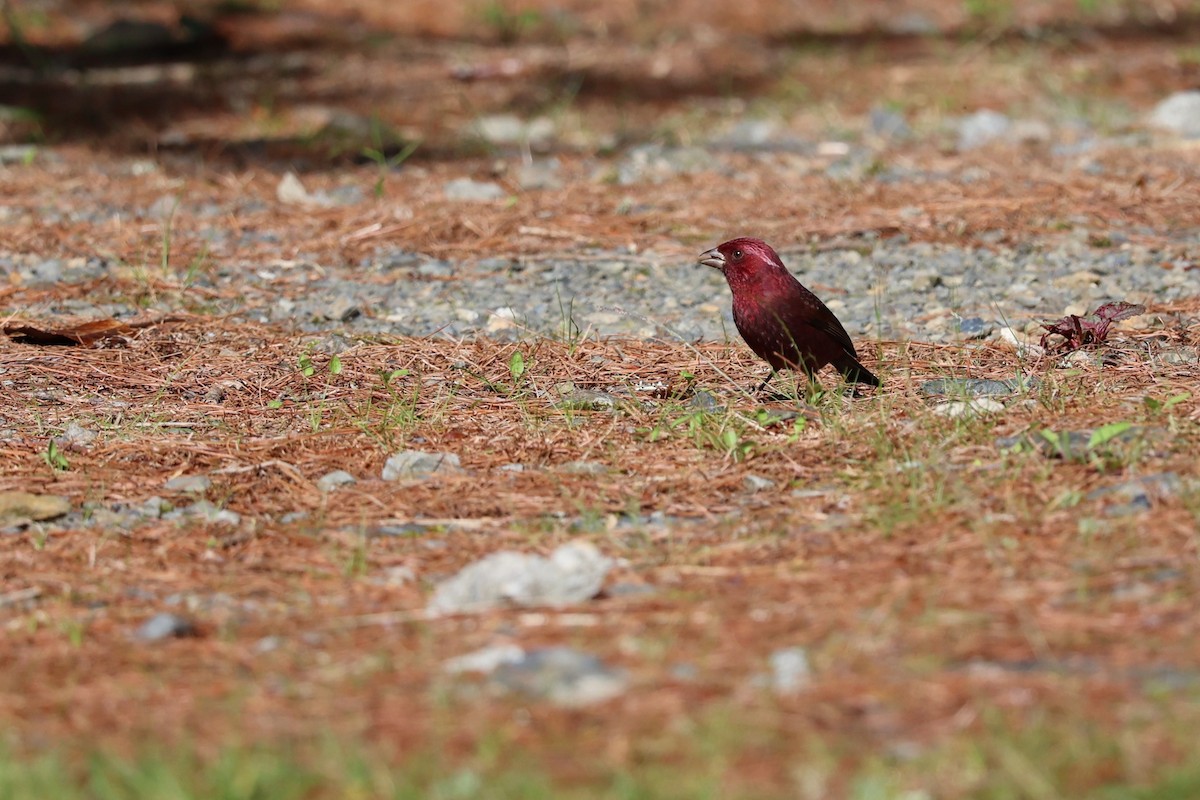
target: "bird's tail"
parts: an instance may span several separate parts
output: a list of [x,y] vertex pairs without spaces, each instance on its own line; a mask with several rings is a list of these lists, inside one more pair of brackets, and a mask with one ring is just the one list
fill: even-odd
[[880,386],[882,382],[855,358],[846,353],[844,358],[834,364],[835,368],[850,382],[873,386]]

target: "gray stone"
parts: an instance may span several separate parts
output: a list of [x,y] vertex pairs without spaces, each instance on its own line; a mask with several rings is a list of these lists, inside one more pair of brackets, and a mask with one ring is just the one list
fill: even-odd
[[206,476],[200,475],[183,475],[170,479],[163,484],[164,489],[174,492],[200,494],[205,492],[210,489],[212,484],[211,479]]
[[951,418],[963,418],[975,416],[982,416],[1002,412],[1005,408],[1003,404],[995,400],[985,397],[967,401],[954,401],[938,404],[933,409],[934,414]]
[[737,122],[720,138],[715,143],[735,149],[746,150],[762,149],[773,141],[778,131],[780,125],[773,120],[765,119],[745,119]]
[[1011,396],[1025,390],[1035,389],[1039,382],[1037,378],[1029,378],[999,380],[987,379],[953,379],[949,378],[927,381],[922,384],[920,390],[924,396],[980,397]]
[[1110,438],[1106,442],[1090,447],[1094,431],[1090,430],[1056,431],[1046,430],[1040,433],[1024,433],[1013,436],[1001,437],[995,441],[999,449],[1031,449],[1039,451],[1048,458],[1059,458],[1070,461],[1085,462],[1094,454],[1108,452],[1126,447],[1141,439],[1155,439],[1162,436],[1162,430],[1135,425]]
[[984,109],[960,120],[958,127],[958,150],[967,150],[979,147],[1006,136],[1012,126],[1012,121],[1005,115],[989,109]]
[[[0,146],[0,164],[6,165],[17,164],[27,164],[32,162],[36,157],[39,151],[38,147],[34,145],[26,145],[16,144],[14,145],[6,145]],[[0,109],[7,109],[7,106],[0,106]],[[0,117],[5,116],[0,113]]]
[[198,518],[211,523],[233,526],[240,524],[241,518],[239,514],[233,511],[221,508],[206,499],[197,501],[189,506],[163,514],[166,519]]
[[486,202],[498,200],[507,197],[507,192],[500,186],[493,182],[482,182],[467,178],[461,178],[448,181],[442,186],[445,199],[470,202]]
[[903,140],[911,137],[912,132],[904,116],[893,110],[880,106],[876,106],[869,111],[867,125],[868,132],[875,137],[886,140]]
[[556,133],[556,127],[552,118],[540,117],[527,121],[513,114],[497,114],[478,118],[473,124],[473,129],[483,140],[496,145],[544,144],[553,139]]
[[522,164],[516,171],[517,184],[524,190],[558,189],[562,187],[563,181],[560,176],[561,164],[557,158],[538,159],[530,164]]
[[811,682],[811,672],[805,648],[800,647],[790,647],[774,651],[769,658],[771,673],[770,677],[771,687],[778,694],[793,694],[807,687]]
[[336,470],[327,473],[317,480],[316,484],[318,489],[324,493],[330,493],[343,486],[354,484],[357,480],[354,476],[343,470]]
[[626,401],[614,395],[600,391],[585,389],[573,389],[562,396],[555,406],[566,409],[589,410],[613,410]]
[[449,475],[463,472],[458,456],[452,453],[431,453],[413,450],[405,450],[389,457],[382,472],[382,479],[386,481],[424,479],[437,475]]
[[618,696],[627,689],[628,679],[624,672],[607,666],[596,656],[565,647],[551,647],[525,652],[519,660],[502,662],[491,675],[493,684],[505,690],[535,698],[544,699],[561,706],[578,707],[606,701]]
[[570,461],[560,465],[559,471],[571,474],[594,475],[600,475],[608,472],[608,467],[602,463],[591,461],[585,461],[578,460],[574,461]]
[[1149,121],[1152,126],[1189,138],[1200,137],[1200,91],[1192,91],[1176,92],[1160,102],[1150,115]]
[[694,410],[709,412],[718,412],[721,408],[715,396],[709,392],[704,390],[697,390],[689,400],[688,407]]
[[697,147],[666,148],[656,144],[638,146],[630,150],[617,169],[617,182],[621,185],[631,185],[645,181],[660,182],[682,174],[695,174],[715,169],[714,156],[708,150]]
[[154,642],[174,638],[181,638],[197,636],[199,632],[194,622],[188,618],[183,616],[164,612],[155,615],[140,626],[134,634],[137,639],[144,642]]
[[471,564],[437,586],[427,608],[435,614],[445,614],[478,611],[500,606],[559,606],[579,603],[592,598],[599,592],[614,563],[589,542],[575,541],[560,546],[549,557],[508,551],[497,552]]
[[775,488],[776,485],[774,481],[754,474],[747,474],[743,480],[743,484],[748,491],[755,493],[769,490]]
[[94,431],[85,428],[75,421],[70,421],[61,435],[54,437],[54,441],[61,447],[80,448],[88,446],[96,439],[98,434]]
[[459,674],[469,672],[490,674],[505,664],[520,663],[526,656],[524,649],[514,643],[507,643],[482,648],[450,659],[443,664],[443,671],[452,674]]
[[983,319],[979,317],[969,317],[960,320],[957,327],[957,334],[961,337],[967,339],[983,339],[988,337],[995,331],[996,327],[994,323]]

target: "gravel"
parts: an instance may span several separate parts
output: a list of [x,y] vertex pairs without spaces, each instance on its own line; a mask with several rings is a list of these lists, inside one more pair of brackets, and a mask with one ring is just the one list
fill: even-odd
[[[213,258],[211,268],[196,277],[196,285],[237,299],[215,301],[211,312],[347,339],[379,335],[464,337],[481,334],[509,340],[536,334],[559,336],[585,330],[590,335],[695,341],[735,338],[728,290],[718,273],[696,266],[688,253],[637,250],[633,225],[629,249],[568,248],[571,254],[445,260],[383,244],[359,263],[316,264],[290,249],[282,233],[266,229],[229,230],[225,220],[270,206],[250,197],[223,208],[166,195],[136,210],[101,199],[60,212],[47,208],[46,217],[108,225],[115,219],[174,217],[208,221],[199,233],[216,253],[235,253],[241,245],[274,244],[280,255],[275,259]],[[1066,232],[1011,247],[1005,230],[979,231],[969,247],[864,237],[846,248],[815,251],[780,246],[786,265],[831,306],[853,337],[952,342],[991,338],[1011,320],[1052,319],[1111,300],[1165,304],[1196,294],[1196,276],[1180,253],[1197,242],[1195,231],[1180,229],[1167,249],[1139,244],[1139,237],[1163,233],[1132,225],[1119,228],[1081,214],[1061,221]],[[741,119],[688,146],[636,144],[585,169],[593,180],[631,188],[617,206],[634,214],[653,210],[641,204],[636,186],[666,181],[687,183],[689,174],[737,175],[731,159],[751,154],[786,177],[815,171],[842,180],[915,185],[934,181],[967,184],[989,177],[984,167],[968,163],[923,167],[892,158],[877,143],[934,134],[966,150],[997,140],[1008,143],[1044,141],[1063,171],[1106,169],[1086,157],[1092,149],[1140,148],[1153,139],[1143,131],[1108,137],[1078,119],[1027,120],[983,108],[938,133],[913,132],[903,114],[878,106],[862,116],[862,133],[828,141],[801,138],[776,119]],[[25,286],[61,286],[101,281],[123,273],[124,265],[96,256],[57,258],[0,251],[0,273]],[[502,183],[461,177],[441,183],[442,194],[465,204],[507,200],[509,179],[531,191],[566,184],[565,169],[556,157],[539,155],[521,162]],[[539,141],[557,135],[549,122],[501,115],[481,120],[478,135],[497,144]],[[69,298],[39,311],[39,316],[126,317],[171,307],[96,302]],[[1193,136],[1198,92],[1185,92],[1166,98],[1145,122]],[[323,205],[354,202],[354,185],[332,189],[327,198],[288,181],[288,201]],[[898,212],[905,219],[936,217],[937,210],[915,204]],[[713,229],[711,241],[696,243],[696,252],[717,243],[724,233]]]
[[149,619],[137,629],[134,635],[136,639],[145,642],[155,642],[175,638],[184,638],[198,635],[198,629],[192,620],[183,616],[165,612],[157,614]]
[[478,611],[511,605],[522,606],[560,606],[583,602],[595,596],[600,590],[614,563],[589,542],[577,541],[561,545],[548,558],[533,554],[499,551],[471,564],[438,585],[429,603],[429,610],[437,615]]
[[[735,339],[728,289],[718,273],[695,265],[689,257],[601,250],[574,256],[448,262],[398,250],[382,250],[353,272],[300,265],[283,270],[233,264],[220,280],[244,285],[244,306],[229,309],[257,322],[291,325],[308,332],[326,333],[333,327],[348,335],[488,336],[508,341],[531,335],[561,336],[586,329],[590,335],[690,341]],[[926,243],[897,243],[894,239],[867,243],[865,253],[853,248],[815,253],[784,249],[782,255],[789,268],[827,303],[853,336],[943,342],[988,338],[1007,320],[1035,318],[1048,320],[1111,300],[1167,303],[1195,293],[1194,277],[1182,267],[1162,269],[1163,252],[1127,242],[1102,249],[1089,244],[1090,234],[1081,231],[1077,236],[1034,247],[965,249]]]

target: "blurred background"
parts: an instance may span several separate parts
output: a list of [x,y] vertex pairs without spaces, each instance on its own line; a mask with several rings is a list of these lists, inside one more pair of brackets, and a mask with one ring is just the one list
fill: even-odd
[[74,2],[68,0],[5,0],[0,66],[0,134],[9,143],[82,139],[97,147],[277,161],[305,169],[340,160],[453,158],[506,151],[603,153],[637,142],[787,149],[828,139],[863,139],[964,150],[1003,137],[1027,143],[1070,142],[1130,127],[1172,93],[1200,85],[1200,10],[1190,0],[957,0],[809,0],[551,2],[547,0],[224,2]]

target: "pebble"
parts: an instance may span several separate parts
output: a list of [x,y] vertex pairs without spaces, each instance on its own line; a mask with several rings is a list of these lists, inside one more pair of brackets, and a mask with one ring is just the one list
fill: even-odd
[[606,392],[584,389],[573,389],[561,397],[554,405],[559,408],[581,410],[614,410],[623,403],[622,399]]
[[801,647],[790,647],[774,651],[769,658],[771,671],[770,678],[771,688],[779,695],[793,694],[807,687],[811,682],[811,671],[806,650]]
[[770,490],[775,488],[776,484],[773,480],[752,474],[747,474],[743,480],[743,484],[749,492],[756,493]]
[[443,193],[446,199],[471,202],[488,202],[502,199],[507,196],[507,192],[500,186],[493,182],[484,182],[476,181],[470,178],[458,178],[446,182],[443,186]]
[[611,668],[594,655],[567,647],[548,647],[524,652],[519,659],[502,662],[492,673],[491,682],[499,688],[534,698],[545,699],[557,705],[568,707],[579,707],[607,701],[622,694],[628,686],[628,679],[623,671]]
[[517,169],[516,174],[517,182],[521,189],[528,190],[556,189],[563,187],[563,181],[560,175],[561,163],[555,158],[537,160],[530,164],[524,164]]
[[199,632],[197,627],[191,619],[177,614],[164,612],[155,615],[140,626],[134,634],[137,639],[144,642],[154,642],[174,638],[183,638],[197,636]]
[[974,149],[1006,136],[1013,126],[1012,121],[1005,115],[989,109],[984,109],[960,120],[958,127],[958,150],[965,150]]
[[436,475],[456,474],[464,472],[460,465],[459,457],[452,453],[431,453],[414,450],[405,450],[388,457],[382,472],[381,478],[386,481],[405,480],[424,480]]
[[1175,93],[1161,101],[1154,109],[1148,119],[1151,126],[1185,137],[1192,138],[1200,137],[1200,91],[1193,90]]
[[891,141],[907,140],[912,137],[912,132],[904,116],[897,112],[881,106],[875,106],[868,112],[867,129],[870,134],[881,139]]
[[212,484],[211,479],[206,476],[198,475],[181,475],[168,480],[163,484],[163,488],[170,492],[200,494],[209,490]]
[[1003,404],[995,400],[985,397],[968,401],[955,401],[938,404],[933,409],[933,413],[950,418],[963,418],[975,416],[982,416],[1002,412],[1005,408]]
[[507,643],[487,647],[464,654],[450,659],[443,664],[443,670],[450,674],[459,674],[468,672],[490,674],[504,664],[518,663],[524,659],[526,655],[524,648],[512,643]]
[[559,471],[570,474],[591,475],[601,475],[608,472],[608,467],[602,463],[591,461],[576,460],[567,462],[559,466]]
[[316,481],[317,489],[323,493],[330,493],[341,487],[356,483],[357,479],[349,473],[343,470],[334,470],[324,475]]
[[575,541],[560,546],[547,558],[539,555],[507,551],[496,552],[467,566],[454,576],[438,584],[428,606],[433,614],[446,614],[479,611],[501,606],[559,606],[579,603],[596,597],[614,563],[589,542]]
[[924,382],[920,388],[922,394],[928,396],[950,396],[973,397],[1010,396],[1025,390],[1036,388],[1040,382],[1035,376],[1029,378],[1000,380],[986,379],[938,379]]

